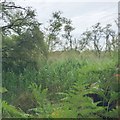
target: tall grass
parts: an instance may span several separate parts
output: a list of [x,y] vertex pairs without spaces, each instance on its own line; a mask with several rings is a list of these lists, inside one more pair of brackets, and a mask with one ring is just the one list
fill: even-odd
[[[113,108],[110,108],[113,101],[117,101],[118,97],[114,98],[112,98],[118,95],[118,83],[116,77],[113,75],[117,73],[117,69],[116,66],[118,63],[117,57],[116,55],[110,56],[102,56],[101,58],[91,57],[89,56],[83,57],[83,55],[76,53],[74,56],[73,53],[66,56],[66,53],[58,54],[57,52],[54,57],[49,57],[49,58],[45,65],[44,65],[38,70],[26,69],[21,73],[19,74],[14,72],[8,71],[10,72],[4,72],[3,70],[3,87],[4,87],[9,91],[3,94],[3,99],[10,103],[10,104],[14,104],[14,103],[18,97],[22,94],[22,98],[24,98],[25,92],[30,92],[29,88],[30,88],[31,85],[36,84],[36,88],[31,88],[31,90],[35,90],[37,92],[32,92],[34,97],[35,97],[39,104],[37,108],[38,116],[43,117],[47,117],[45,116],[52,117],[57,117],[56,114],[61,114],[61,112],[69,115],[65,117],[67,117],[70,115],[70,117],[79,117],[80,113],[79,111],[82,106],[81,112],[81,116],[85,117],[85,115],[89,115],[93,116],[95,112],[95,114],[100,117],[101,115],[104,116],[110,116],[109,112],[109,108],[113,110]],[[97,105],[90,106],[94,100],[91,100],[87,98],[84,98],[84,94],[90,94],[88,93],[97,94],[102,98],[101,105],[103,106],[106,104],[105,108],[101,109],[100,110],[98,107],[94,107]],[[42,96],[40,95],[45,96],[45,101],[48,101],[43,106],[41,109],[39,98],[41,101],[41,98],[35,96]],[[75,113],[79,113],[79,114],[75,114],[75,116],[71,116],[71,112]],[[82,105],[78,107],[77,108],[77,104],[79,104],[79,100],[80,101]],[[83,100],[87,101],[88,99],[88,107],[86,104]],[[37,84],[39,86],[40,84],[40,89],[37,90]],[[44,116],[40,115],[40,111],[42,111],[42,114],[44,113]],[[47,92],[45,94],[42,91],[46,90],[47,88]],[[92,113],[92,115],[90,111],[94,108],[95,108]],[[65,96],[67,95],[68,97],[67,102]],[[71,101],[71,94],[73,98],[73,101]],[[47,107],[48,104],[49,108],[45,108]],[[58,110],[57,113],[54,111]],[[59,56],[65,56],[63,57],[59,58],[61,57]],[[107,114],[102,114],[105,112]],[[87,89],[87,93],[85,92]],[[89,106],[89,110],[88,112],[88,108]],[[116,107],[116,105],[113,106]],[[73,107],[73,109],[70,108]],[[71,109],[71,111],[68,110]],[[86,113],[83,112],[86,111]],[[65,108],[66,105],[66,110]],[[116,110],[115,113],[116,115]],[[61,116],[64,117],[66,116]]]

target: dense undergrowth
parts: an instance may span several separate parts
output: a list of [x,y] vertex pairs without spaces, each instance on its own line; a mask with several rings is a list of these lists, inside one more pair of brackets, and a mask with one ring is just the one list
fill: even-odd
[[2,103],[3,109],[3,118],[9,117],[22,118],[80,118],[99,118],[103,119],[112,118],[119,118],[118,110],[119,88],[118,89],[119,83],[119,79],[116,75],[118,74],[118,70],[117,66],[118,62],[116,57],[109,57],[97,58],[93,57],[89,58],[81,57],[83,58],[77,57],[71,57],[63,59],[48,60],[46,64],[42,66],[39,70],[30,69],[26,69],[19,74],[11,71],[5,72],[3,70],[3,87],[8,90],[3,91],[3,99]]

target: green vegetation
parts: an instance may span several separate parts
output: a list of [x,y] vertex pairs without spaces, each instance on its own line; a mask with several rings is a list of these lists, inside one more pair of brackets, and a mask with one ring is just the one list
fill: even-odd
[[[19,110],[20,109],[24,111],[27,115],[40,118],[58,118],[56,117],[65,118],[71,118],[75,117],[76,118],[81,117],[83,118],[90,117],[94,118],[103,117],[109,118],[114,117],[118,117],[118,107],[117,103],[119,91],[118,88],[119,85],[117,79],[114,75],[117,74],[117,67],[116,69],[117,62],[116,58],[109,57],[105,57],[100,59],[96,58],[90,59],[80,59],[80,56],[72,59],[71,56],[64,59],[59,59],[55,61],[48,61],[42,68],[37,71],[28,69],[24,70],[24,72],[20,74],[16,74],[13,72],[3,72],[3,85],[8,91],[3,94],[3,100],[7,101],[14,106]],[[13,117],[19,117],[19,114],[15,114],[14,109],[9,111],[14,113],[11,115],[8,110],[9,116]],[[3,103],[4,111],[6,107]],[[6,115],[3,111],[3,116],[7,116]],[[96,98],[93,96],[97,94]],[[90,97],[86,95],[92,95]]]
[[[2,76],[2,88],[0,88],[0,93],[2,93],[2,117],[5,118],[26,118],[24,119],[33,118],[98,118],[102,119],[119,118],[118,112],[120,111],[118,105],[120,97],[119,87],[120,85],[119,81],[120,75],[119,71],[118,54],[117,52],[118,48],[118,37],[115,32],[111,30],[110,25],[108,25],[105,27],[101,27],[99,23],[92,27],[91,30],[85,32],[81,35],[81,39],[75,42],[73,37],[71,33],[74,29],[72,26],[72,21],[64,17],[61,17],[61,11],[53,13],[53,17],[50,22],[46,35],[40,28],[40,23],[36,19],[34,10],[28,8],[24,8],[17,6],[11,2],[2,2],[3,9],[3,13],[6,17],[2,19],[7,22],[5,26],[2,26],[3,33],[2,60],[3,67]],[[63,41],[59,41],[60,35],[66,43],[61,45],[63,49],[61,51],[57,51],[54,49],[56,45],[61,43]],[[105,33],[104,37],[107,42],[104,50],[100,44],[101,37],[103,39],[102,33]],[[89,50],[88,46],[93,43],[93,48]],[[11,14],[12,11],[15,14]]]

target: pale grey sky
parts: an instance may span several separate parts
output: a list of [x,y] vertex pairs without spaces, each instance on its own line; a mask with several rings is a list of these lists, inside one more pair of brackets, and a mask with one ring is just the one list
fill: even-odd
[[[104,0],[104,2],[103,2],[99,0],[86,0],[83,2],[79,2],[79,0],[74,0],[76,2],[73,2],[73,0],[68,0],[66,2],[62,0],[61,1],[60,3],[60,0],[23,0],[15,0],[17,4],[24,6],[31,6],[34,10],[35,8],[38,16],[37,17],[38,21],[44,24],[43,25],[44,27],[49,19],[50,19],[52,12],[57,11],[59,10],[63,12],[63,16],[64,16],[71,19],[73,22],[73,26],[75,27],[74,34],[76,36],[83,32],[88,28],[89,29],[90,27],[98,22],[100,22],[103,26],[109,23],[112,24],[113,24],[113,29],[117,30],[117,27],[114,21],[117,19],[118,11],[118,5],[117,1],[119,0]],[[110,1],[112,2],[109,2]]]

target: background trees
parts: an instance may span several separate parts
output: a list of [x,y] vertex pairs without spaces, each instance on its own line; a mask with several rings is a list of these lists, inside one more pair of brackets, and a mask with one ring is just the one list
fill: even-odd
[[87,30],[81,34],[81,37],[78,41],[79,46],[78,50],[81,51],[85,50],[85,49],[90,47],[90,43],[92,38],[91,35],[92,34],[91,31]]
[[62,36],[66,39],[66,43],[68,46],[67,50],[68,48],[69,50],[69,46],[72,51],[73,47],[73,38],[71,37],[73,37],[71,33],[74,29],[72,25],[72,21],[71,20],[67,20],[66,18],[64,29],[64,34]]
[[117,47],[118,43],[115,31],[114,32],[111,28],[112,25],[111,24],[107,24],[103,29],[103,31],[105,39],[106,46],[105,49],[106,53],[108,51],[110,54],[111,50],[114,50],[115,51]]
[[44,41],[44,36],[39,27],[40,27],[40,23],[37,21],[35,17],[36,17],[35,11],[30,8],[31,7],[25,8],[24,8],[20,6],[16,6],[14,2],[1,2],[3,11],[2,9],[3,24],[1,28],[2,28],[3,40],[3,44],[2,48],[3,56],[2,55],[3,61],[3,70],[12,69],[14,68],[15,70],[20,68],[22,70],[28,66],[31,66],[37,68],[37,61],[46,57],[47,57],[47,53],[46,48]]
[[[79,38],[74,38],[72,33],[75,28],[72,24],[72,20],[62,16],[62,12],[61,11],[57,11],[53,13],[52,14],[52,18],[49,20],[48,25],[44,30],[46,32],[44,32],[40,29],[40,25],[41,25],[36,19],[36,14],[34,9],[33,11],[31,7],[24,8],[20,6],[16,6],[14,2],[6,2],[6,1],[1,3],[2,7],[2,15],[3,23],[1,27],[2,28],[3,44],[2,49],[3,55],[2,53],[3,63],[3,69],[6,69],[5,70],[14,68],[15,69],[19,68],[22,70],[28,66],[35,67],[35,69],[39,68],[41,66],[39,61],[44,61],[47,57],[47,53],[48,51],[65,50],[76,50],[81,52],[86,50],[87,49],[94,51],[95,51],[96,55],[100,56],[101,52],[104,51],[111,53],[111,51],[114,51],[118,49],[118,39],[116,33],[111,29],[112,25],[109,24],[104,27],[102,27],[100,23],[98,23],[93,26],[88,30],[87,30],[81,34]],[[12,65],[14,67],[9,67]]]
[[25,29],[26,31],[29,27],[29,29],[36,25],[38,25],[39,27],[40,23],[36,20],[35,15],[36,17],[35,10],[31,10],[33,9],[29,7],[25,8],[24,8],[20,6],[16,6],[14,2],[5,2],[7,1],[1,3],[2,7],[2,21],[3,19],[2,23],[3,21],[2,30],[3,34],[8,35],[8,34],[12,34],[13,32],[19,35],[25,32]]
[[100,23],[95,24],[97,25],[92,26],[92,38],[94,49],[96,53],[96,55],[97,53],[100,58],[100,55],[102,48],[100,41],[102,36],[102,26],[101,28]]
[[62,30],[62,23],[63,25],[62,20],[61,14],[63,14],[59,11],[57,12],[52,13],[52,19],[50,19],[48,24],[47,28],[45,28],[47,33],[46,38],[47,40],[46,41],[48,45],[48,49],[49,51],[53,50],[53,47],[60,42],[58,37],[60,34],[61,28]]
[[[61,45],[58,47],[62,47],[63,44],[64,51],[65,50],[70,48],[71,49],[72,49],[73,43],[73,41],[71,33],[74,29],[72,25],[72,21],[71,20],[67,18],[62,16],[62,12],[61,11],[57,11],[53,13],[52,12],[52,17],[49,21],[48,26],[46,28],[46,33],[47,31],[46,37],[49,51],[51,51],[55,49],[53,48],[57,45]],[[66,48],[67,47],[69,48]]]
[[[72,20],[71,20],[67,18],[62,16],[62,12],[61,11],[57,11],[52,14],[52,18],[49,21],[46,31],[47,32],[46,37],[49,50],[49,51],[66,50],[71,50],[73,49],[81,52],[86,50],[86,49],[94,51],[95,54],[100,57],[101,53],[102,52],[104,51],[110,53],[118,49],[118,41],[116,32],[112,29],[112,25],[110,24],[105,25],[107,26],[102,26],[101,23],[97,23],[91,27],[92,28],[86,30],[86,31],[79,35],[80,36],[79,38],[73,37],[73,35],[72,33],[75,28],[74,27],[72,24]],[[59,48],[57,49],[56,50],[56,45]]]

